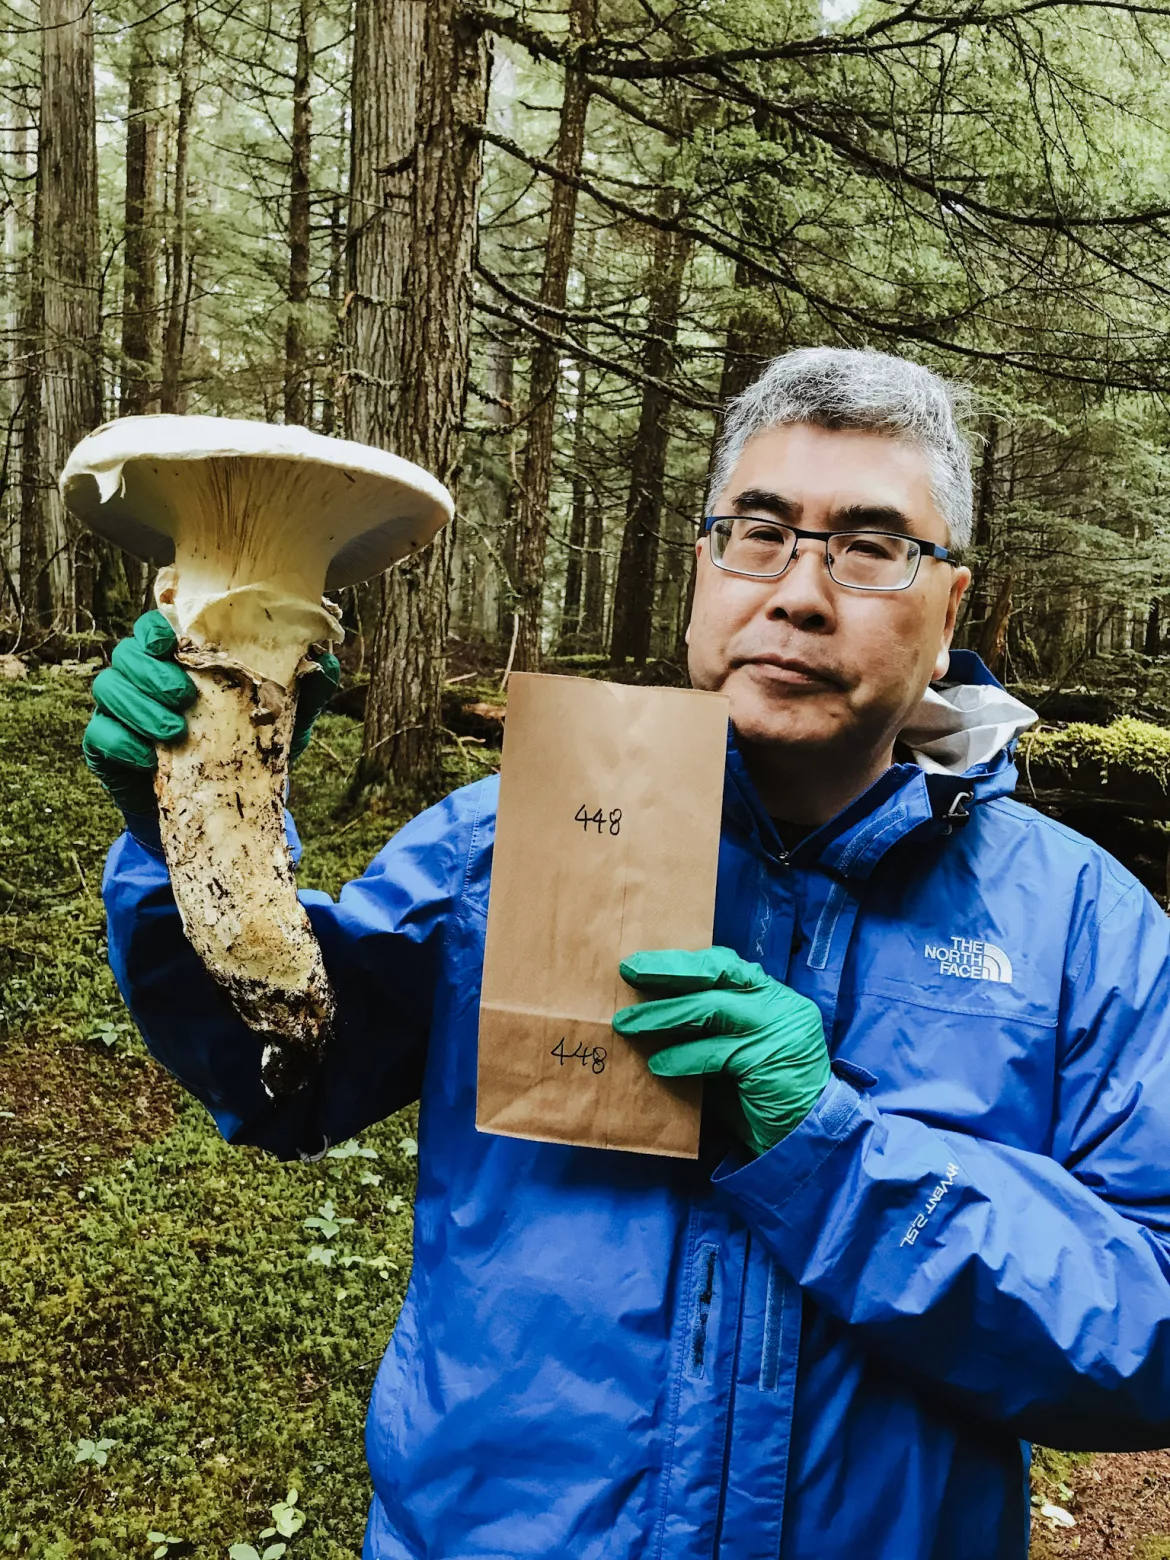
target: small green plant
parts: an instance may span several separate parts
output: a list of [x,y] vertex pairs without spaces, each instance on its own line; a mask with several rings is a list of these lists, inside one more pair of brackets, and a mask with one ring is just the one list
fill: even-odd
[[376,1159],[378,1155],[375,1149],[363,1146],[355,1140],[351,1139],[328,1150],[326,1157],[332,1160],[344,1160],[359,1157],[365,1159]]
[[97,1441],[87,1438],[80,1438],[74,1451],[74,1463],[91,1462],[103,1468],[108,1461],[108,1453],[117,1443],[115,1439],[103,1438]]
[[277,1539],[275,1543],[270,1543],[261,1551],[251,1544],[243,1542],[231,1545],[228,1552],[229,1560],[279,1560],[287,1553],[288,1545],[281,1540],[294,1538],[308,1520],[299,1506],[299,1491],[294,1487],[288,1491],[283,1501],[277,1501],[270,1510],[272,1524],[261,1531],[259,1535],[260,1540]]
[[147,1533],[147,1541],[157,1546],[152,1550],[152,1560],[163,1560],[168,1554],[171,1547],[185,1542],[182,1537],[166,1533],[159,1530],[152,1530]]
[[133,1035],[133,1027],[127,1020],[112,1020],[107,1018],[95,1021],[87,1031],[86,1039],[93,1043],[98,1043],[110,1051]]
[[266,1538],[278,1534],[284,1538],[293,1538],[304,1525],[307,1519],[298,1506],[299,1492],[296,1488],[292,1488],[287,1493],[284,1501],[276,1503],[271,1509],[273,1528],[263,1530],[260,1536]]
[[310,1216],[303,1221],[303,1227],[318,1230],[324,1239],[331,1240],[345,1226],[353,1225],[356,1221],[351,1217],[339,1217],[331,1200],[327,1199],[319,1208],[316,1216]]

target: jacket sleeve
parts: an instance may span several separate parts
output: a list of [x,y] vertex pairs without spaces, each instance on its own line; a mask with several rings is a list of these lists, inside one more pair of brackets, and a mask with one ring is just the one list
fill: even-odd
[[[336,903],[320,891],[301,891],[338,1003],[336,1030],[316,1079],[291,1098],[274,1103],[262,1088],[259,1071],[262,1042],[239,1018],[185,939],[164,860],[141,829],[122,835],[109,853],[103,883],[110,960],[120,991],[151,1053],[209,1108],[222,1134],[232,1142],[257,1145],[284,1158],[315,1157],[418,1096],[444,940],[456,909],[466,861],[468,792],[458,793],[409,822],[375,859],[363,876],[345,885]],[[290,824],[294,855],[300,851]]]
[[728,1160],[716,1173],[716,1183],[815,1303],[852,1329],[862,1346],[956,1406],[1003,1425],[1022,1438],[1069,1449],[1130,1450],[1170,1445],[1170,921],[1132,879],[1106,915],[1089,906],[1069,940],[1053,1137],[1049,1153],[1031,1152],[882,1110],[844,1078],[834,1077],[806,1122],[775,1148],[750,1164]]

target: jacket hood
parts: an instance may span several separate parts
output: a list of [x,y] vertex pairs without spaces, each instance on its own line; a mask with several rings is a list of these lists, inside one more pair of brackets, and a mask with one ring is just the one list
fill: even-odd
[[912,713],[899,738],[917,764],[929,774],[970,775],[975,780],[978,771],[986,771],[1038,717],[1036,713],[1005,691],[975,653],[963,650],[952,652],[950,672],[945,680],[928,688],[919,706]]

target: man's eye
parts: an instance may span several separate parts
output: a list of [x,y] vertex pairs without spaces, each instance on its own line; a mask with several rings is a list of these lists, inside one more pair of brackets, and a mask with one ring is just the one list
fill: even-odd
[[745,540],[769,542],[781,545],[786,539],[785,532],[773,526],[757,523],[749,523],[742,533]]
[[887,559],[895,556],[899,549],[899,542],[893,538],[887,540],[871,536],[850,538],[846,543],[844,552],[852,556]]

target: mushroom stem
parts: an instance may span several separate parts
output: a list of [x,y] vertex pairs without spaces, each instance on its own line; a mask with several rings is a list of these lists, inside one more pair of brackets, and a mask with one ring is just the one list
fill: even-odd
[[200,689],[183,743],[160,750],[156,785],[162,838],[176,902],[188,940],[246,1023],[267,1040],[262,1059],[262,1079],[270,1095],[289,1094],[307,1080],[329,1036],[335,1004],[318,945],[297,892],[285,831],[282,799],[296,702],[295,691],[252,676],[205,649],[181,640],[178,657]]
[[176,657],[195,681],[200,696],[189,712],[184,741],[160,750],[156,784],[162,840],[176,902],[188,940],[248,1026],[266,1039],[260,1075],[271,1096],[293,1092],[307,1081],[330,1034],[336,1004],[308,917],[299,901],[285,832],[283,803],[299,676],[315,668],[305,653],[312,638],[340,639],[342,629],[327,604],[283,595],[262,584],[201,594],[197,611],[185,610],[182,566],[160,570],[156,587],[157,602],[180,634]]

